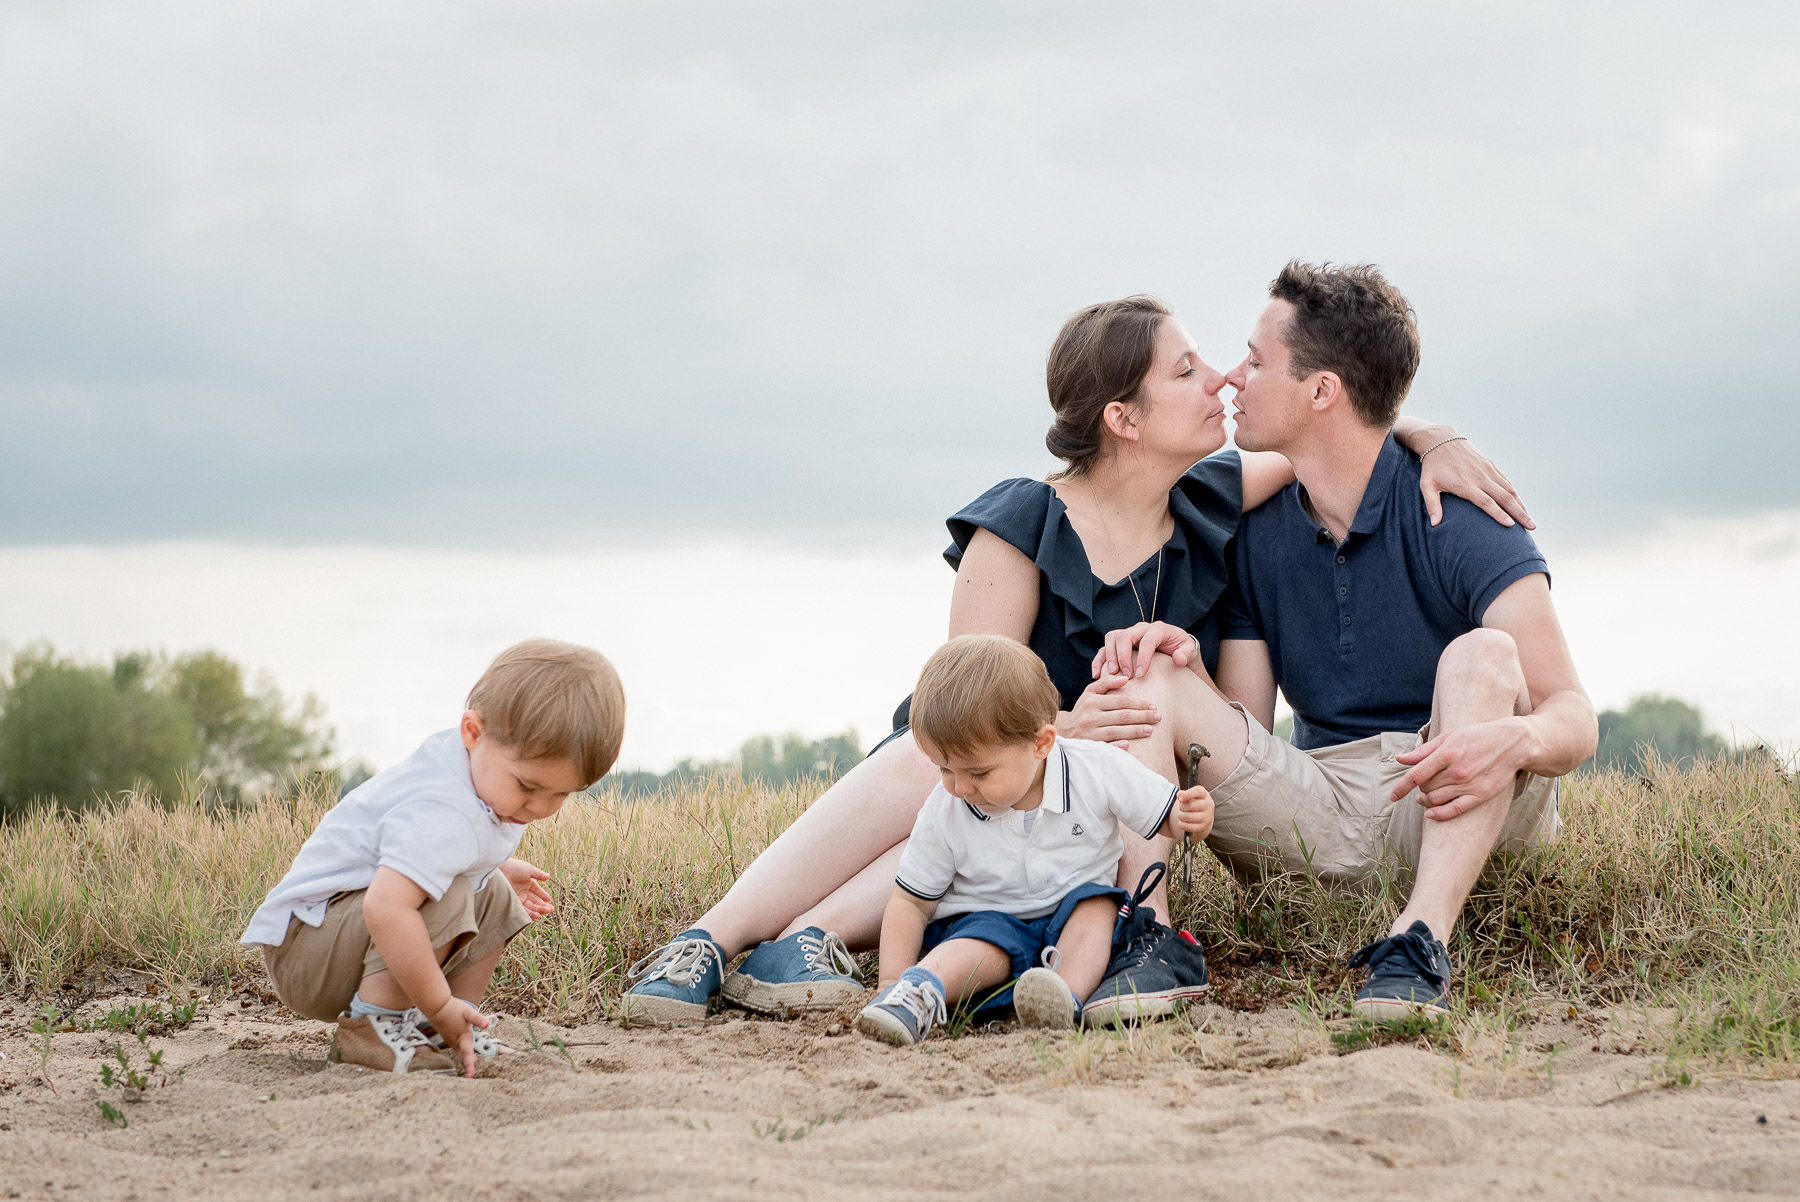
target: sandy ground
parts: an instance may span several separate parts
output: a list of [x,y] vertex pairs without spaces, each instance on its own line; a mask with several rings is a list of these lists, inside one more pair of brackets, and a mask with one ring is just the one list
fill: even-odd
[[[566,1055],[528,1051],[495,1063],[481,1078],[381,1074],[325,1063],[329,1027],[287,1017],[276,1005],[224,1003],[190,1027],[151,1037],[172,1074],[133,1104],[99,1082],[117,1035],[73,1032],[55,1035],[45,1086],[23,1001],[1,999],[0,1197],[72,1199],[805,1198],[1127,1198],[1147,1188],[1180,1198],[1391,1197],[1677,1198],[1800,1195],[1800,1081],[1755,1080],[1713,1070],[1688,1087],[1670,1087],[1662,1058],[1643,1053],[1643,1017],[1547,1012],[1513,1034],[1467,1030],[1460,1059],[1411,1041],[1339,1054],[1322,1026],[1288,1009],[1246,1014],[1210,1005],[1128,1039],[1021,1032],[1008,1025],[899,1050],[861,1039],[836,1015],[783,1024],[730,1014],[687,1029],[536,1028],[566,1041]],[[130,1126],[109,1126],[98,1109],[101,1097],[115,1100]],[[530,1042],[524,1022],[507,1018],[502,1032],[515,1043]],[[90,1017],[134,999],[113,997],[81,1008]]]

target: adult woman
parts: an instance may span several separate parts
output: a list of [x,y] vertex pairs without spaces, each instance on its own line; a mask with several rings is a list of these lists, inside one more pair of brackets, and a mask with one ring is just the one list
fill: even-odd
[[[1205,365],[1181,324],[1154,298],[1134,297],[1089,307],[1068,320],[1051,351],[1045,375],[1055,420],[1045,442],[1068,466],[1048,481],[1008,480],[948,520],[956,544],[945,555],[957,569],[948,633],[1000,633],[1027,643],[1044,661],[1063,698],[1057,727],[1064,736],[1123,742],[1146,735],[1158,716],[1115,693],[1124,678],[1092,679],[1090,664],[1108,632],[1154,618],[1192,631],[1210,668],[1219,648],[1215,605],[1226,586],[1228,549],[1240,513],[1270,497],[1293,478],[1285,460],[1273,455],[1212,455],[1225,444],[1223,375]],[[863,992],[848,948],[874,946],[900,850],[938,773],[903,728],[830,789],[754,862],[698,923],[640,962],[624,1001],[631,1016],[661,1023],[702,1017],[723,983],[728,1000],[765,1013],[835,1007]],[[1518,504],[1503,476],[1445,428],[1410,420],[1396,431],[1415,451],[1444,447],[1429,458],[1428,496],[1439,487],[1467,496],[1498,516],[1500,504]],[[1166,852],[1166,844],[1128,842],[1119,878],[1128,885]],[[724,983],[723,966],[740,949],[757,948]],[[1165,899],[1155,893],[1150,908],[1166,914]]]

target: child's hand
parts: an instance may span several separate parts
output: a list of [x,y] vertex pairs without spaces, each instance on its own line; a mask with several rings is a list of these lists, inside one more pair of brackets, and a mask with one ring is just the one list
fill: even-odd
[[553,912],[555,908],[548,891],[538,882],[551,880],[548,873],[519,858],[510,858],[500,866],[499,871],[513,888],[529,917],[534,921]]
[[1175,829],[1196,839],[1203,839],[1211,832],[1214,820],[1214,803],[1209,792],[1200,785],[1179,791],[1171,822]]
[[443,1038],[453,1057],[460,1061],[465,1076],[474,1078],[476,1058],[472,1041],[471,1027],[489,1027],[491,1020],[467,1002],[452,996],[439,1010],[429,1013],[427,1017],[436,1033]]

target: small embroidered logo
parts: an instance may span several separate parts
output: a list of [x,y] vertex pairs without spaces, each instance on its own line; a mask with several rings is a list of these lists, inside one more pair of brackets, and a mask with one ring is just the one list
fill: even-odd
[[1084,829],[1078,822],[1071,827],[1071,834],[1074,836],[1079,836],[1084,834]]

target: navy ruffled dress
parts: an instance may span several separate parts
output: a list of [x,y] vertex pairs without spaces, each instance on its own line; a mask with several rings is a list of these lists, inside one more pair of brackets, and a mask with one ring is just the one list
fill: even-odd
[[[1231,545],[1243,510],[1241,464],[1237,451],[1227,450],[1200,462],[1181,477],[1169,495],[1174,530],[1162,551],[1160,590],[1156,555],[1115,583],[1096,579],[1080,539],[1068,519],[1066,507],[1047,482],[1020,478],[1002,481],[946,520],[953,542],[944,555],[955,569],[977,529],[987,529],[1035,562],[1040,578],[1039,606],[1027,644],[1043,659],[1067,711],[1092,680],[1091,664],[1106,634],[1142,621],[1138,599],[1147,613],[1156,592],[1155,618],[1181,627],[1196,635],[1207,671],[1215,670],[1220,638],[1222,598],[1228,582]],[[910,698],[895,713],[895,732],[905,728]]]

